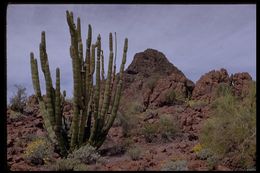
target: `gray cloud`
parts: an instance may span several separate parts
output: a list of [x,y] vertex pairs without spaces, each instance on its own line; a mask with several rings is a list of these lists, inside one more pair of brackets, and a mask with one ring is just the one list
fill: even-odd
[[[81,18],[83,35],[83,40],[86,40],[87,28],[88,24],[92,24],[94,38],[100,33],[102,37],[102,44],[106,58],[108,54],[108,38],[109,32],[117,32],[118,42],[118,53],[117,64],[119,65],[121,60],[124,38],[128,36],[129,42],[129,49],[128,53],[127,66],[130,64],[135,53],[143,51],[148,48],[154,48],[164,53],[174,65],[184,72],[187,77],[196,82],[200,76],[209,71],[214,69],[225,68],[231,73],[246,71],[250,73],[255,80],[256,73],[256,5],[9,5],[7,11],[7,76],[8,98],[9,98],[15,84],[21,84],[25,86],[28,94],[32,94],[33,90],[31,80],[29,57],[30,51],[34,52],[36,57],[39,58],[39,49],[40,35],[42,30],[46,30],[47,44],[47,49],[52,75],[54,78],[56,66],[61,68],[61,87],[66,90],[70,97],[72,94],[72,68],[69,52],[70,37],[68,27],[66,21],[65,10],[72,10],[74,13],[74,18],[78,16]],[[43,77],[42,73],[40,72],[42,91],[45,90]]]

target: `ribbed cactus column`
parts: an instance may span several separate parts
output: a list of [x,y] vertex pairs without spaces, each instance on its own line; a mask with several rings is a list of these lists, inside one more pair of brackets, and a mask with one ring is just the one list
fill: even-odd
[[[119,77],[115,80],[116,66],[115,61],[113,65],[113,58],[114,54],[113,49],[113,42],[112,33],[109,34],[109,60],[106,79],[105,77],[104,66],[104,58],[103,51],[101,48],[101,36],[98,35],[96,43],[92,45],[92,30],[91,25],[88,25],[88,34],[86,42],[86,54],[84,59],[83,47],[81,35],[81,27],[80,18],[77,18],[77,24],[75,25],[72,12],[66,11],[67,21],[69,28],[71,38],[70,55],[72,60],[73,76],[73,116],[70,130],[71,134],[68,134],[67,127],[63,127],[62,120],[64,120],[62,114],[66,93],[60,94],[60,69],[56,68],[56,88],[53,88],[52,80],[50,70],[46,48],[46,43],[45,32],[41,33],[40,54],[41,68],[44,75],[46,90],[46,103],[45,103],[41,94],[37,61],[34,57],[33,53],[30,54],[31,72],[33,85],[35,93],[39,101],[41,113],[44,120],[44,125],[52,142],[59,147],[61,155],[66,156],[68,151],[72,152],[76,148],[88,143],[97,148],[101,146],[105,139],[107,134],[113,123],[116,116],[121,95],[123,71],[126,60],[127,44],[127,38],[125,42],[122,62],[121,64]],[[70,143],[67,136],[71,136]],[[95,72],[95,82],[93,76]]]
[[34,57],[33,53],[30,54],[31,72],[34,90],[39,102],[41,114],[42,114],[44,122],[44,125],[52,142],[58,146],[59,146],[62,155],[66,156],[65,142],[61,134],[62,129],[61,106],[60,83],[60,72],[58,68],[56,70],[56,90],[53,89],[51,76],[49,68],[48,57],[46,51],[46,47],[45,32],[42,32],[41,38],[42,37],[40,45],[40,57],[42,70],[44,74],[45,78],[46,88],[46,105],[41,94],[39,78],[37,61]]
[[72,131],[71,142],[71,150],[73,150],[78,144],[78,138],[79,124],[80,106],[79,108],[80,102],[80,87],[81,89],[80,82],[80,62],[78,48],[78,41],[79,29],[77,32],[77,29],[73,21],[73,15],[72,11],[70,14],[67,10],[67,20],[69,27],[71,36],[71,40],[70,53],[72,59],[73,77],[74,89],[73,96],[73,115],[71,131]]

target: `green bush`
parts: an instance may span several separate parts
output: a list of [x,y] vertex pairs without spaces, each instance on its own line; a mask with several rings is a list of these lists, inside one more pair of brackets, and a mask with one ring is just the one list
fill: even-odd
[[11,110],[23,113],[23,111],[26,105],[27,96],[26,92],[26,88],[20,85],[14,85],[16,89],[16,93],[10,98],[10,102],[9,106],[11,109]]
[[129,155],[132,160],[139,160],[141,155],[141,149],[137,147],[132,147],[134,148],[129,148],[131,149],[127,150],[127,154]]
[[242,100],[240,100],[233,96],[231,91],[220,86],[220,92],[218,92],[218,96],[211,106],[212,111],[212,115],[205,123],[202,129],[200,137],[201,143],[219,156],[223,157],[227,156],[232,157],[237,166],[245,169],[250,168],[255,165],[256,151],[256,89],[255,84],[252,84],[248,93],[246,97]]

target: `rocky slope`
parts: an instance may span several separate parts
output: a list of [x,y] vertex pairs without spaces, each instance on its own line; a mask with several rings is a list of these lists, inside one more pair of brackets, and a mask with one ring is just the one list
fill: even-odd
[[[106,161],[96,164],[88,165],[88,170],[161,170],[165,164],[170,160],[184,158],[187,162],[188,170],[208,170],[206,161],[197,158],[193,150],[194,146],[198,144],[199,132],[203,123],[210,115],[209,103],[214,99],[214,91],[221,82],[231,86],[234,92],[238,97],[243,97],[243,93],[247,90],[249,82],[253,79],[248,73],[237,73],[233,75],[229,75],[226,69],[213,70],[203,75],[195,84],[184,75],[179,69],[169,62],[163,53],[153,49],[148,49],[143,52],[137,53],[134,57],[133,61],[124,72],[124,88],[120,107],[120,111],[127,110],[131,103],[135,103],[140,107],[136,115],[132,115],[131,118],[136,118],[136,123],[133,129],[136,132],[127,137],[123,136],[123,127],[115,122],[113,127],[110,130],[107,138],[104,144],[101,148],[103,157]],[[8,134],[7,147],[8,155],[7,160],[11,170],[20,170],[24,171],[33,170],[48,170],[43,163],[35,165],[29,164],[23,159],[23,155],[29,142],[35,138],[40,136],[45,137],[47,136],[39,110],[37,100],[33,95],[28,100],[27,105],[23,114],[18,114],[10,110],[7,111],[7,130]],[[162,117],[168,118],[172,118],[173,122],[178,122],[180,129],[177,136],[164,143],[161,135],[155,135],[152,143],[146,143],[144,135],[140,132],[146,124],[154,124],[159,123]],[[125,151],[124,144],[127,140],[131,142],[133,148],[140,148],[141,154],[139,160],[131,160]],[[66,102],[63,115],[69,120],[72,115],[72,103]],[[229,170],[233,168],[230,165],[220,164],[214,167],[214,170]],[[177,100],[171,104],[167,103],[167,95],[173,92]],[[188,98],[194,101],[200,101],[200,104],[192,105],[187,102]],[[60,157],[58,153],[53,152],[51,157],[55,159]]]

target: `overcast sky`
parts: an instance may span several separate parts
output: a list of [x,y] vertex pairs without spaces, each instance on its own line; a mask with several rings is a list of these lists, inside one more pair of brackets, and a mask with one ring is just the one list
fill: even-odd
[[[144,51],[148,48],[156,49],[165,54],[169,61],[179,68],[188,78],[195,82],[204,74],[214,69],[226,68],[229,74],[239,72],[248,72],[255,80],[256,76],[256,5],[96,5],[34,5],[9,5],[7,9],[7,86],[8,90],[7,100],[13,93],[15,84],[26,86],[28,95],[33,94],[30,67],[30,52],[34,52],[39,64],[39,47],[41,31],[46,31],[47,50],[53,81],[55,81],[55,67],[61,68],[61,90],[65,89],[70,97],[72,94],[72,86],[73,82],[72,73],[72,64],[69,52],[70,40],[70,36],[66,18],[66,10],[70,10],[74,12],[74,20],[78,15],[81,19],[82,33],[84,49],[88,23],[92,25],[93,35],[96,41],[97,34],[101,34],[105,58],[108,58],[108,38],[109,32],[117,32],[118,51],[117,52],[117,63],[119,68],[121,61],[124,38],[127,37],[129,41],[126,68],[131,62],[135,53]],[[39,69],[42,92],[45,93],[45,85],[41,69]]]

